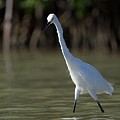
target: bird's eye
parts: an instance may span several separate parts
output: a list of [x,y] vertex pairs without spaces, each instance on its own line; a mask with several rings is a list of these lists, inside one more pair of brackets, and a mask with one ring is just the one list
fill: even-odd
[[52,22],[54,18],[52,18],[51,21]]

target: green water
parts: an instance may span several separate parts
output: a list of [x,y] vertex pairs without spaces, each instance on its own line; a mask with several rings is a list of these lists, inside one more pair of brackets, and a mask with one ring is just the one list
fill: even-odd
[[105,94],[99,95],[100,101],[106,113],[101,113],[95,101],[87,94],[80,96],[77,104],[76,113],[72,114],[72,109],[74,97],[74,85],[71,80],[68,73],[63,57],[60,52],[49,52],[51,53],[37,51],[33,52],[29,52],[25,51],[19,52],[14,52],[7,54],[0,54],[0,120],[119,120],[120,118],[120,57],[116,55],[109,55],[87,54],[86,55],[82,54],[75,54],[89,63],[97,67],[109,82],[113,83],[115,90],[112,97]]

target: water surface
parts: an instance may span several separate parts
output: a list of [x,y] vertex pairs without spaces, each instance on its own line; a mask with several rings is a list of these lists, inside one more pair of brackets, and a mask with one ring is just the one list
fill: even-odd
[[74,85],[71,80],[68,72],[63,58],[60,52],[51,52],[49,53],[36,51],[32,52],[22,51],[24,52],[14,52],[7,54],[0,54],[0,120],[119,120],[120,118],[120,57],[116,55],[111,55],[85,54],[87,55],[81,54],[82,55],[76,54],[85,61],[95,66],[99,69],[106,79],[114,85],[115,91],[112,96],[107,95],[105,94],[99,95],[100,101],[106,113],[101,113],[95,101],[87,94],[80,96],[77,104],[76,113],[72,114],[72,109],[74,97]]

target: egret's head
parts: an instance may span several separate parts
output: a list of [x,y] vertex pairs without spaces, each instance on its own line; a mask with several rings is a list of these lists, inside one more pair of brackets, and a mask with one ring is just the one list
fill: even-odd
[[55,15],[53,14],[49,14],[47,18],[48,23],[53,23],[55,19]]
[[45,27],[44,31],[47,29],[50,24],[54,23],[56,15],[55,17],[55,14],[49,14],[47,18],[47,25]]

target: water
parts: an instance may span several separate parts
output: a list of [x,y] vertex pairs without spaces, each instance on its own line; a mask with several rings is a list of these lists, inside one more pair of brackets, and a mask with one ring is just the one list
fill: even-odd
[[70,78],[63,58],[60,52],[51,52],[49,53],[36,51],[34,52],[29,52],[25,51],[21,52],[14,52],[7,54],[0,54],[0,120],[119,120],[120,118],[120,57],[116,55],[106,56],[108,55],[103,55],[91,54],[87,55],[80,54],[82,55],[76,54],[84,60],[95,66],[103,73],[105,77],[110,82],[114,84],[115,91],[112,97],[108,95],[104,94],[103,95],[99,95],[100,101],[106,113],[101,113],[95,101],[87,94],[80,96],[77,104],[76,113],[72,114],[72,109],[74,97],[74,86]]

